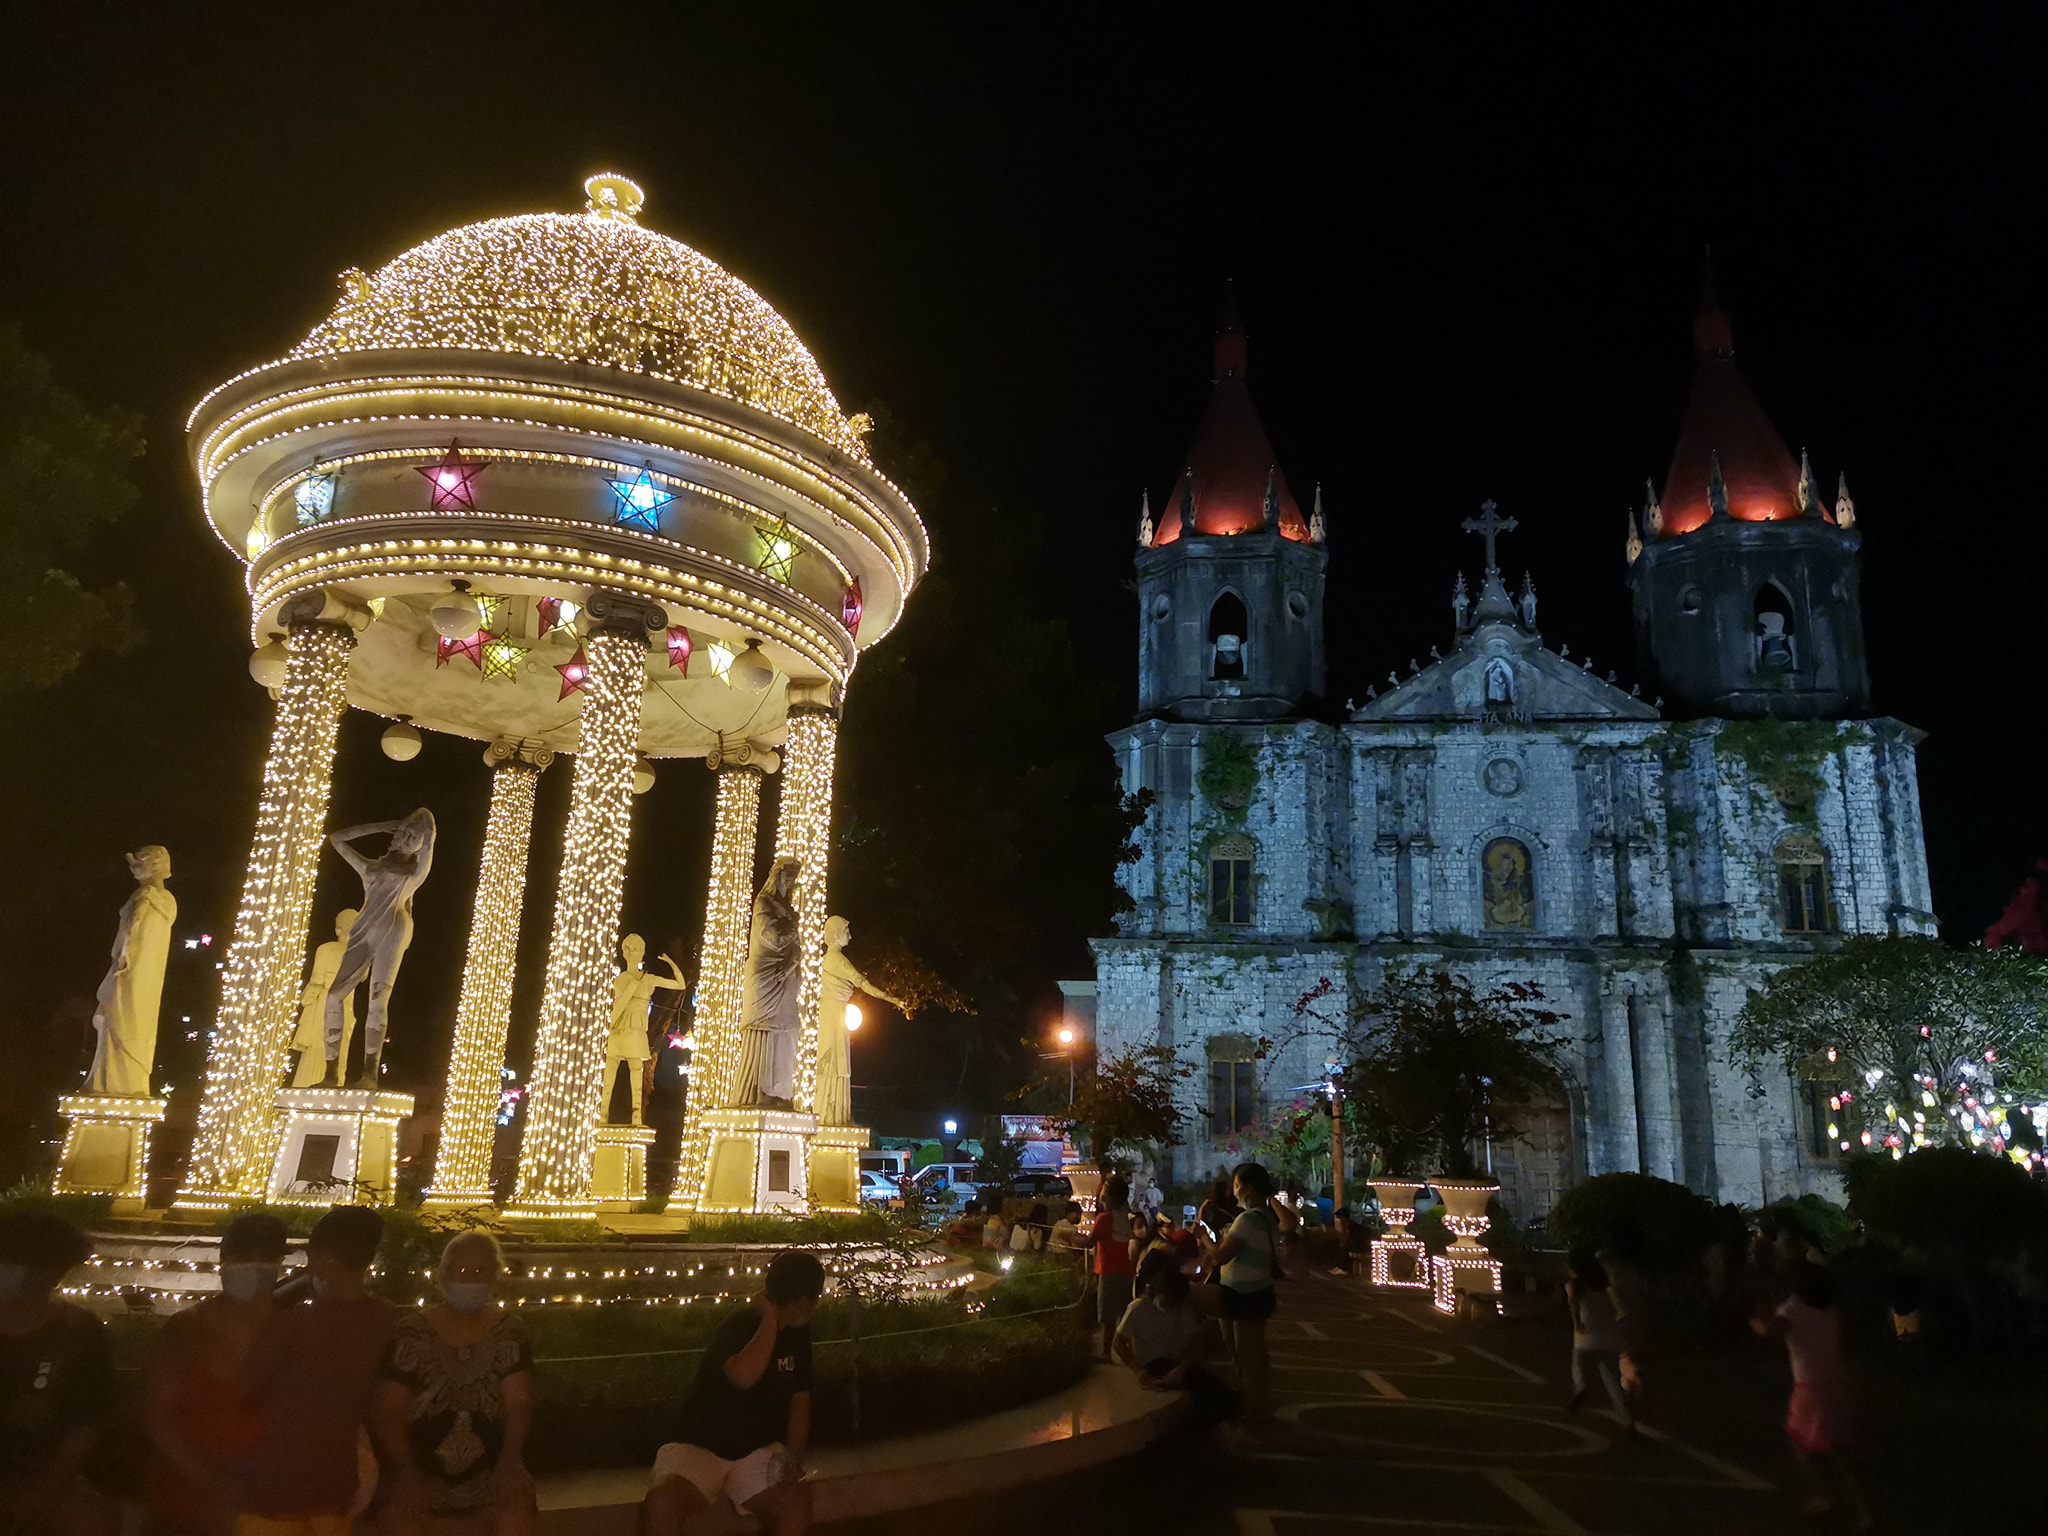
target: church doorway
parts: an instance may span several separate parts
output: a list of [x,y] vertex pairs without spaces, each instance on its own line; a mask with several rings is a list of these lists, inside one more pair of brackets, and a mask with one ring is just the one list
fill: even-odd
[[1501,1186],[1501,1201],[1515,1222],[1525,1228],[1546,1221],[1552,1206],[1573,1181],[1575,1163],[1571,1111],[1562,1081],[1553,1080],[1551,1087],[1533,1102],[1508,1109],[1503,1117],[1516,1126],[1516,1135],[1494,1143],[1494,1173]]

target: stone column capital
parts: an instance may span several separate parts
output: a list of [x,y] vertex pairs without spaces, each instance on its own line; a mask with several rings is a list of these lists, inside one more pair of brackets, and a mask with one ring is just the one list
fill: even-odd
[[605,632],[636,636],[646,643],[668,627],[668,615],[664,608],[651,600],[626,592],[609,589],[593,589],[587,596],[584,608],[592,632]]
[[706,766],[715,773],[746,769],[764,776],[775,774],[780,767],[781,759],[776,751],[746,738],[720,738],[706,754]]
[[502,768],[523,768],[537,773],[549,768],[556,757],[554,749],[539,741],[507,737],[492,742],[484,750],[482,757],[485,764],[495,770]]

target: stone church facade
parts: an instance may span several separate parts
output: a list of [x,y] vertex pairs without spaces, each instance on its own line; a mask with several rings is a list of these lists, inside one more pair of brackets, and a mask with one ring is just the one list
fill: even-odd
[[1498,543],[1515,525],[1490,505],[1464,526],[1483,537],[1487,560],[1475,590],[1456,578],[1449,649],[1339,711],[1324,706],[1321,495],[1304,516],[1278,469],[1244,383],[1245,341],[1232,326],[1218,340],[1215,391],[1176,492],[1139,523],[1140,718],[1110,738],[1126,791],[1154,797],[1123,880],[1135,910],[1095,947],[1099,1044],[1167,1044],[1191,1066],[1191,1132],[1170,1173],[1192,1181],[1226,1162],[1238,1128],[1271,1114],[1323,1077],[1335,1020],[1395,964],[1540,984],[1569,1039],[1554,1097],[1514,1110],[1524,1134],[1490,1150],[1509,1205],[1524,1222],[1542,1217],[1560,1191],[1589,1174],[1638,1169],[1747,1205],[1832,1186],[1836,1155],[1823,1106],[1788,1065],[1753,1077],[1729,1061],[1727,1036],[1751,986],[1850,933],[1933,932],[1911,729],[1871,712],[1857,589],[1855,512],[1844,485],[1830,505],[1780,441],[1735,369],[1726,318],[1711,307],[1696,327],[1701,367],[1669,478],[1629,523],[1626,552],[1647,700],[1546,643],[1529,579],[1510,592]]

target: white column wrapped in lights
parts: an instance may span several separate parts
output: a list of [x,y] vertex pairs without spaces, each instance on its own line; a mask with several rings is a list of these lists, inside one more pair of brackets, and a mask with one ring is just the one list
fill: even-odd
[[485,751],[485,761],[493,765],[491,800],[445,1092],[439,1148],[433,1182],[425,1192],[425,1205],[467,1207],[492,1203],[491,1168],[501,1090],[537,780],[554,755],[551,750],[500,739]]
[[704,1115],[725,1102],[737,1060],[739,1026],[751,917],[754,861],[764,771],[774,755],[748,753],[709,760],[718,777],[703,945],[700,955],[693,1029],[696,1045],[692,1055],[683,1144],[674,1185],[676,1205],[694,1206],[703,1180],[708,1144]]
[[521,1143],[516,1193],[507,1215],[534,1217],[594,1214],[590,1183],[614,974],[613,954],[622,906],[635,765],[645,676],[646,634],[664,623],[659,610],[608,594],[594,594],[589,612],[602,626],[585,643],[589,665],[540,1021]]
[[801,952],[799,1042],[794,1103],[797,1110],[810,1114],[816,1110],[817,1014],[827,906],[827,881],[837,718],[828,708],[791,706],[785,744],[774,855],[799,860],[795,899]]
[[291,1029],[330,793],[339,722],[345,705],[348,662],[355,640],[348,623],[326,621],[330,605],[322,594],[306,594],[279,615],[287,626],[287,664],[277,703],[243,892],[228,956],[188,1172],[176,1205],[186,1208],[219,1208],[234,1200],[263,1198],[271,1171],[279,1123],[275,1100]]

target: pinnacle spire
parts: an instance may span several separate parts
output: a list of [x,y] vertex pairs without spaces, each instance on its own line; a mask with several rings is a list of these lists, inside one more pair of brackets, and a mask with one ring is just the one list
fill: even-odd
[[1646,477],[1646,501],[1643,511],[1644,531],[1648,538],[1653,540],[1661,536],[1663,529],[1663,519],[1662,510],[1654,484]]
[[1278,465],[1271,463],[1262,505],[1261,531],[1277,529],[1279,520]]
[[1710,451],[1708,486],[1709,522],[1717,517],[1725,518],[1729,515],[1727,492],[1717,451]]
[[1313,504],[1308,530],[1309,534],[1309,542],[1320,544],[1326,541],[1326,526],[1323,512],[1321,487],[1319,482],[1315,489]]
[[1140,548],[1151,548],[1154,540],[1155,528],[1149,506],[1149,490],[1143,490],[1141,494],[1141,508],[1138,523],[1137,541]]
[[1834,519],[1838,527],[1845,529],[1854,528],[1856,520],[1855,508],[1846,483],[1846,471],[1839,476],[1837,497],[1834,512]]
[[1626,518],[1627,525],[1625,543],[1627,563],[1632,566],[1643,552],[1644,544],[1638,529],[1637,515],[1632,512]]
[[1800,454],[1800,476],[1795,491],[1795,508],[1798,514],[1804,515],[1815,509],[1819,501],[1814,476],[1806,448],[1802,447]]

